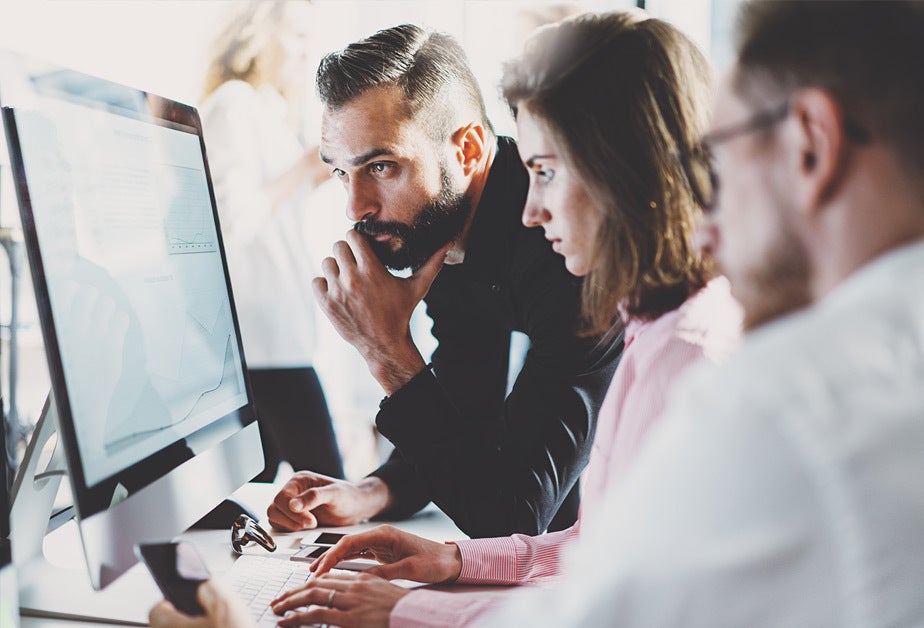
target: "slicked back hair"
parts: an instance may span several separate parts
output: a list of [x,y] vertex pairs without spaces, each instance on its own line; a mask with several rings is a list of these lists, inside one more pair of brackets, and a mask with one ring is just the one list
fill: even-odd
[[452,126],[461,108],[481,123],[489,133],[493,133],[479,86],[468,64],[467,58],[460,44],[448,34],[427,31],[415,25],[404,24],[379,31],[323,58],[317,73],[317,92],[324,106],[336,110],[369,90],[381,87],[397,87],[404,96],[408,117],[414,117],[425,111],[430,134],[436,140],[443,140],[454,130]]

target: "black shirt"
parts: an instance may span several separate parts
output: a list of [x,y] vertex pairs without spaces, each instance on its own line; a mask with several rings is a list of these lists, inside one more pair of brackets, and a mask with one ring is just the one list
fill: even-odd
[[[520,222],[529,183],[513,139],[502,137],[467,239],[463,264],[444,266],[424,300],[438,345],[433,357],[433,370],[424,370],[383,402],[376,420],[379,431],[397,447],[391,458],[373,473],[388,484],[395,502],[384,518],[408,517],[432,500],[467,534],[473,537],[542,533],[579,477],[588,460],[597,414],[622,350],[622,335],[610,334],[603,340],[578,337],[581,282],[566,271],[563,258],[553,251],[541,228],[527,228]],[[511,331],[522,331],[530,338],[530,348],[510,395],[506,394]]]

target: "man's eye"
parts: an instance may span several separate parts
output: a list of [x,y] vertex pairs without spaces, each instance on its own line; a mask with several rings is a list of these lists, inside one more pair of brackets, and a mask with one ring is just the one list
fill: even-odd
[[343,170],[338,168],[334,168],[332,171],[333,176],[340,178],[344,177],[347,174]]
[[386,162],[373,162],[369,167],[371,172],[375,174],[383,174],[388,172],[392,167],[392,165]]

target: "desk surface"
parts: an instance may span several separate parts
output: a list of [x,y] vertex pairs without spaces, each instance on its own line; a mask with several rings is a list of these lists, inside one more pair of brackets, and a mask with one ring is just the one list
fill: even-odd
[[[53,563],[75,570],[75,573],[87,578],[76,524],[72,521],[47,536],[45,546],[46,555]],[[219,575],[229,570],[235,559],[229,547],[229,530],[191,530],[180,537],[195,543],[213,574]],[[433,540],[444,541],[466,537],[443,512],[431,505],[410,519],[392,524],[405,530]],[[137,591],[139,605],[143,606],[146,613],[151,604],[153,582],[141,564],[134,567],[111,586],[120,588],[120,593]],[[235,493],[234,497],[256,513],[265,513],[268,505],[279,489],[279,485],[263,484],[248,484]],[[72,628],[114,625],[91,622],[73,621],[27,616],[21,618],[21,628]],[[297,550],[301,539],[307,532],[289,533],[272,533],[279,547],[275,555],[284,556]],[[357,532],[375,527],[382,522],[374,522],[339,528],[318,528],[344,533]],[[260,547],[246,548],[247,553],[266,553]]]

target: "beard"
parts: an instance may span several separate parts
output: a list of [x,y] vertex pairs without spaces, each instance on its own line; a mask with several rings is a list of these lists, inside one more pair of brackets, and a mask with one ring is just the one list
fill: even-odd
[[[451,182],[445,167],[441,167],[441,188],[436,198],[421,208],[412,224],[408,225],[399,222],[368,219],[355,223],[353,227],[358,233],[366,236],[375,254],[387,268],[398,271],[409,268],[415,272],[438,250],[461,234],[472,212],[471,199],[461,192],[451,190]],[[391,239],[380,241],[373,238],[377,235],[391,235]],[[392,246],[395,241],[399,242],[397,247]]]
[[807,248],[789,225],[781,224],[779,235],[763,256],[764,264],[752,266],[743,273],[738,273],[739,281],[732,283],[732,292],[741,304],[744,311],[743,328],[749,331],[805,307],[811,303],[810,288],[811,267]]

